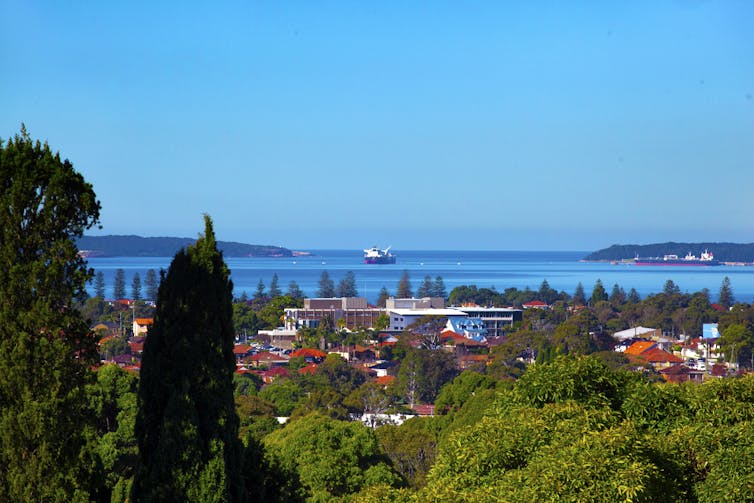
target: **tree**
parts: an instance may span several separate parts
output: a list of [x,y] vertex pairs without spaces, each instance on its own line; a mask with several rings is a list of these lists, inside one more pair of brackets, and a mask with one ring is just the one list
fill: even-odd
[[292,280],[289,284],[286,295],[293,298],[300,299],[304,297],[304,294],[297,283],[297,282]]
[[417,297],[419,298],[430,297],[433,290],[433,285],[430,275],[426,275],[422,283],[417,290]]
[[734,299],[730,281],[729,277],[725,276],[721,284],[718,303],[727,310],[734,304]]
[[583,286],[580,281],[577,286],[572,299],[575,306],[576,305],[586,305],[586,299],[584,290]]
[[379,292],[376,305],[379,307],[384,308],[386,305],[386,300],[391,296],[384,285]]
[[76,306],[75,299],[84,298],[86,284],[94,275],[76,249],[76,240],[99,222],[100,206],[92,187],[72,165],[38,141],[33,143],[23,125],[21,132],[5,143],[0,141],[0,501],[84,501],[89,499],[88,487],[91,481],[92,452],[86,448],[86,439],[93,435],[94,417],[86,402],[85,386],[93,381],[91,367],[98,361],[97,340]]
[[608,301],[608,296],[604,287],[600,279],[597,279],[593,289],[592,294],[589,300],[589,305],[594,306],[597,302],[604,301]]
[[243,493],[240,460],[242,451],[238,436],[239,420],[236,414],[233,393],[233,375],[235,368],[233,349],[232,287],[227,267],[217,247],[211,219],[205,215],[205,232],[193,245],[177,253],[160,285],[154,322],[144,347],[138,397],[138,412],[136,427],[140,463],[133,482],[132,500],[137,501],[239,501]]
[[322,298],[333,298],[335,295],[334,283],[332,279],[331,280],[327,271],[323,271],[320,279],[318,283],[317,297]]
[[673,279],[667,279],[663,286],[663,293],[666,295],[671,295],[680,294],[680,287],[675,284],[672,280]]
[[631,288],[629,292],[626,301],[633,304],[637,304],[642,301],[638,293],[635,289],[636,288]]
[[141,281],[139,273],[135,272],[133,276],[131,288],[132,294],[131,298],[134,300],[141,300]]
[[102,271],[98,271],[95,276],[95,281],[94,285],[95,297],[97,297],[104,300],[105,296],[105,283],[104,274]]
[[397,286],[397,290],[396,295],[397,298],[412,298],[413,294],[411,288],[411,284],[409,278],[409,274],[407,270],[404,270],[400,280]]
[[611,304],[615,307],[617,307],[625,303],[626,299],[626,295],[624,290],[616,283],[615,283],[611,292],[609,300]]
[[747,366],[752,360],[752,351],[754,348],[754,333],[743,324],[733,323],[722,331],[720,342],[727,361],[734,363],[741,363]]
[[121,299],[126,299],[125,271],[119,268],[116,271],[114,279],[114,297],[116,300]]
[[146,292],[146,296],[148,300],[155,301],[157,297],[158,288],[159,284],[158,282],[156,273],[154,269],[149,269],[146,274],[145,281]]
[[269,293],[269,297],[272,298],[278,297],[282,295],[282,291],[280,289],[278,285],[278,277],[277,273],[274,273],[270,284]]
[[265,289],[265,285],[262,279],[260,278],[255,292],[253,298],[256,301],[261,301],[265,300],[266,296]]
[[434,281],[433,286],[431,293],[431,297],[437,297],[447,299],[448,295],[442,276],[437,276]]
[[356,286],[356,281],[354,273],[352,271],[348,271],[343,279],[339,282],[336,294],[337,297],[358,297],[358,292]]

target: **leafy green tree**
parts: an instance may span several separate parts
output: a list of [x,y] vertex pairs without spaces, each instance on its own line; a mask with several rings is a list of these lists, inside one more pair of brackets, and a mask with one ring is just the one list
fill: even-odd
[[137,459],[137,445],[134,433],[134,427],[137,410],[137,398],[138,378],[114,365],[104,365],[97,370],[97,382],[88,393],[90,400],[94,403],[97,416],[97,452],[102,468],[101,480],[105,485],[100,494],[110,494],[109,501],[126,501],[131,485]]
[[99,221],[100,205],[92,188],[67,160],[63,160],[45,144],[32,141],[22,125],[21,132],[0,146],[0,501],[86,501],[90,498],[91,470],[94,454],[88,447],[87,440],[93,434],[94,416],[87,405],[85,386],[94,379],[90,369],[98,360],[97,339],[76,307],[75,300],[85,297],[85,288],[93,273],[78,253],[75,241]]
[[114,299],[126,299],[125,271],[120,268],[116,270],[114,281]]
[[720,289],[718,302],[723,308],[728,309],[733,305],[734,301],[733,293],[729,277],[725,276],[723,279]]
[[135,272],[133,276],[131,290],[132,293],[131,298],[136,301],[141,299],[141,281],[139,273]]
[[280,416],[290,416],[293,410],[304,402],[306,398],[306,391],[297,383],[289,379],[285,379],[274,382],[270,385],[263,388],[259,394],[260,398],[272,403],[276,409],[276,413]]
[[139,392],[139,410],[136,425],[140,463],[134,479],[132,496],[135,501],[239,501],[244,491],[241,475],[241,446],[238,436],[239,420],[235,410],[232,379],[236,364],[233,352],[232,287],[227,267],[217,247],[211,219],[205,215],[205,233],[193,245],[177,253],[160,285],[154,324],[144,346]]
[[101,299],[105,299],[105,283],[104,274],[102,271],[98,271],[95,276],[95,281],[94,286],[95,296]]
[[154,269],[149,269],[146,274],[145,281],[144,280],[146,291],[145,290],[147,300],[155,301],[157,297],[158,287],[159,286],[157,277],[156,273]]
[[742,324],[735,323],[730,325],[723,330],[720,342],[727,360],[736,363],[740,363],[746,366],[751,366],[752,354],[754,347],[754,334],[751,329]]
[[404,270],[400,280],[397,286],[396,297],[399,298],[410,298],[414,296],[411,289],[411,284],[409,278],[409,274],[407,270]]
[[298,299],[301,299],[305,296],[303,292],[300,288],[296,281],[292,280],[289,284],[286,294],[287,296]]
[[431,277],[428,274],[424,279],[422,283],[417,290],[417,297],[420,298],[429,297],[433,291],[433,285]]
[[394,467],[409,483],[412,487],[419,488],[424,486],[426,482],[426,475],[436,459],[438,442],[429,421],[424,418],[413,418],[406,421],[401,426],[385,425],[375,430],[381,446],[392,462]]
[[589,305],[592,306],[601,301],[608,301],[608,296],[604,287],[600,279],[597,279],[593,289],[592,294],[589,300]]
[[130,347],[127,338],[124,336],[115,336],[103,342],[100,347],[100,352],[103,358],[110,359],[118,355],[130,353]]
[[386,304],[386,300],[390,297],[390,295],[385,286],[383,286],[380,291],[378,295],[377,302],[377,307],[385,308]]
[[318,284],[317,297],[322,298],[331,298],[335,297],[335,292],[334,283],[332,279],[331,280],[327,271],[323,271],[320,278]]
[[581,282],[579,282],[572,298],[574,305],[586,305],[586,299],[584,290],[583,286]]
[[301,483],[304,494],[298,497],[308,497],[308,501],[328,501],[355,493],[365,487],[383,484],[393,487],[401,483],[400,477],[391,467],[389,461],[380,451],[379,444],[373,431],[360,423],[334,420],[319,414],[312,414],[291,422],[281,429],[271,433],[264,438],[264,444],[269,456],[278,458],[278,462],[285,472],[296,473]]
[[358,293],[356,285],[356,281],[354,273],[352,271],[348,271],[345,276],[339,283],[337,288],[336,295],[338,297],[358,297]]
[[271,300],[262,308],[258,312],[256,316],[261,324],[260,328],[273,329],[280,326],[283,326],[285,309],[290,308],[302,307],[301,299],[298,299],[287,296],[277,296]]
[[278,297],[282,295],[282,292],[279,287],[278,282],[278,277],[277,273],[274,273],[270,284],[269,293],[269,297],[272,298]]
[[235,302],[232,307],[233,313],[233,321],[235,333],[246,337],[256,335],[257,331],[262,328],[263,322],[258,318],[257,314],[249,304],[248,302]]

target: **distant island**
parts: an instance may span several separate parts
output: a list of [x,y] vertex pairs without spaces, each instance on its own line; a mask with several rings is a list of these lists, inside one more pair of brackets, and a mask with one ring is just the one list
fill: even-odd
[[754,243],[745,244],[708,242],[698,243],[687,243],[667,242],[654,244],[640,245],[633,244],[625,245],[616,244],[607,248],[596,251],[584,257],[583,261],[613,261],[630,260],[636,257],[661,257],[672,254],[682,257],[690,252],[697,255],[706,250],[712,252],[718,261],[730,263],[754,263]]
[[[133,235],[109,235],[105,236],[84,236],[76,242],[81,254],[87,257],[171,257],[181,249],[195,242],[196,238],[162,237],[144,237]],[[225,257],[285,257],[300,256],[308,252],[295,252],[282,247],[263,245],[254,245],[235,242],[218,241],[218,247],[223,253]]]

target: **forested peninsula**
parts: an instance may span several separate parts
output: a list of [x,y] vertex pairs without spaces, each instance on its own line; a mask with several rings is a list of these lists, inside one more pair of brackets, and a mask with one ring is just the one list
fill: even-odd
[[646,245],[628,244],[616,244],[604,249],[593,252],[585,257],[583,261],[606,261],[632,259],[636,257],[660,257],[670,254],[674,254],[683,257],[689,252],[698,256],[705,250],[712,252],[717,260],[724,262],[754,262],[754,243],[745,244],[731,243],[719,243],[713,242],[691,243],[666,242]]
[[[142,237],[134,235],[107,235],[105,236],[83,236],[77,242],[77,247],[85,255],[89,257],[171,257],[180,250],[196,242],[196,238],[166,237]],[[282,247],[263,245],[254,245],[235,242],[218,241],[217,245],[225,257],[293,257],[293,251]]]

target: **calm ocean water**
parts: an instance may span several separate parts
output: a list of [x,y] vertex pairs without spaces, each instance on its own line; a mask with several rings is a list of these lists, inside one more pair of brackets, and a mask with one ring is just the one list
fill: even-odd
[[[273,275],[277,273],[280,288],[285,292],[290,281],[294,280],[309,297],[315,295],[322,272],[326,271],[336,284],[349,271],[353,271],[356,277],[359,294],[374,302],[383,285],[393,294],[404,270],[408,270],[414,292],[427,274],[433,279],[438,275],[442,277],[449,293],[454,286],[475,284],[479,287],[494,287],[501,291],[509,287],[538,289],[544,278],[552,288],[572,294],[580,281],[588,296],[597,279],[600,279],[609,293],[616,282],[628,292],[633,287],[643,296],[661,291],[666,280],[671,279],[685,292],[692,293],[707,288],[715,302],[724,276],[729,276],[736,300],[750,303],[754,298],[754,267],[721,266],[717,267],[640,267],[622,264],[579,262],[589,252],[573,251],[542,252],[514,251],[396,251],[397,263],[392,265],[364,265],[361,250],[313,250],[314,255],[310,257],[278,258],[227,258],[226,262],[230,268],[236,297],[245,291],[249,296],[253,295],[260,278],[268,288]],[[105,274],[107,297],[112,296],[114,272],[121,267],[125,272],[127,292],[131,293],[131,281],[134,273],[139,272],[143,283],[147,269],[168,268],[172,258],[166,257],[89,258],[89,266]]]

